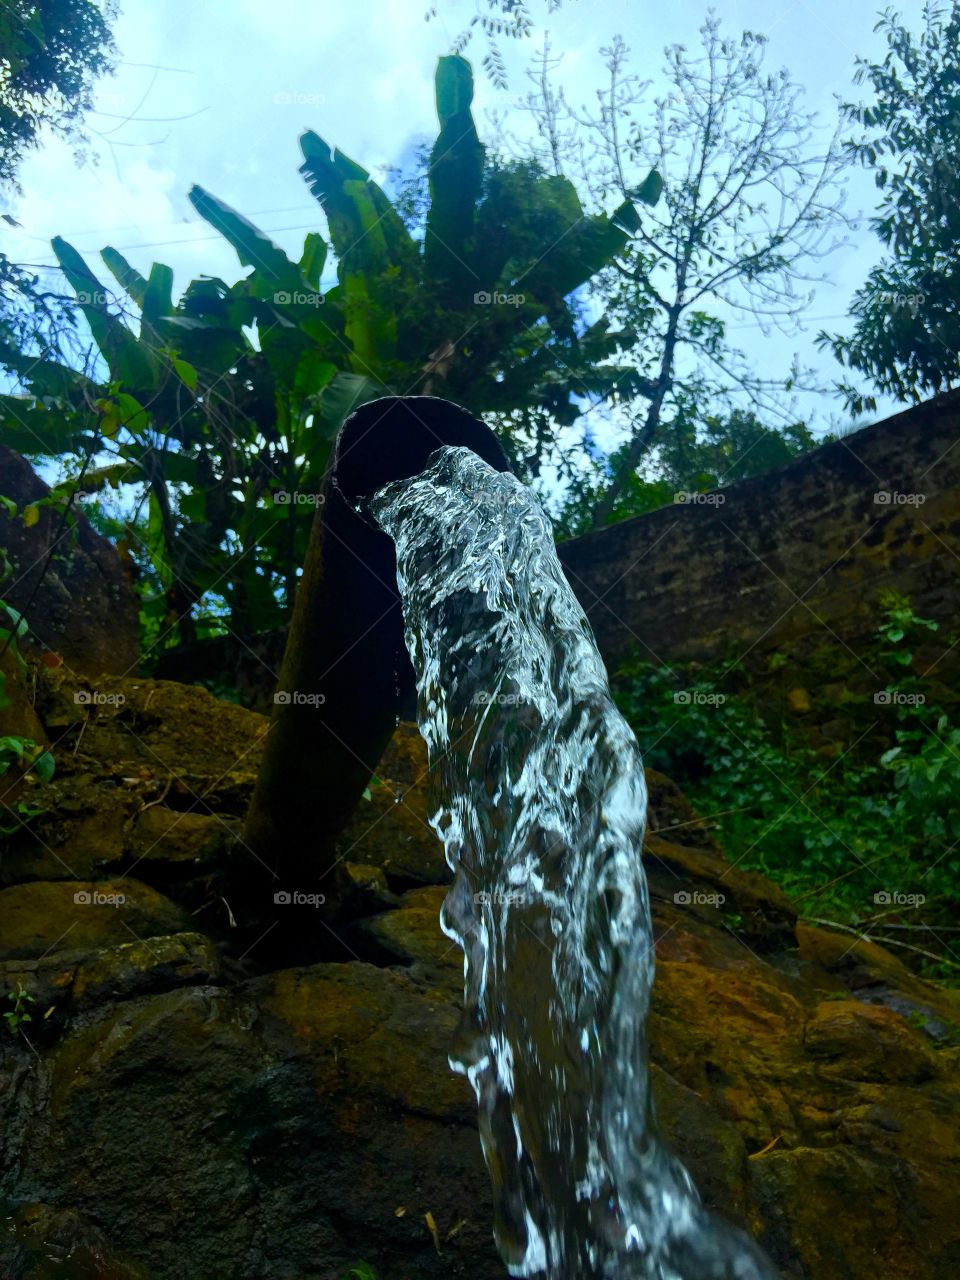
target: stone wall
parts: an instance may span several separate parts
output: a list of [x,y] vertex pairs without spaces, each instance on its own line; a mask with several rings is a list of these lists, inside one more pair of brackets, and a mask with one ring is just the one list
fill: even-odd
[[738,483],[699,502],[675,505],[569,541],[560,548],[561,561],[594,629],[607,664],[614,665],[634,646],[647,659],[709,661],[785,648],[796,656],[825,641],[856,647],[876,629],[878,593],[890,588],[910,598],[917,612],[951,626],[960,613],[960,396],[954,393],[908,410],[827,445],[781,468]]

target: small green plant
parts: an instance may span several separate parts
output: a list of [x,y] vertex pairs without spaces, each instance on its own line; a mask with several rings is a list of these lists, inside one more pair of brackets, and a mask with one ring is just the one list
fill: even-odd
[[372,1267],[368,1264],[363,1262],[357,1262],[343,1275],[342,1280],[377,1280],[376,1274]]
[[[21,772],[28,783],[48,783],[53,776],[55,768],[54,756],[31,738],[17,735],[0,736],[0,778],[14,768]],[[6,616],[12,625],[0,627],[0,655],[9,649],[19,665],[25,669],[26,665],[19,651],[17,642],[26,633],[27,625],[23,615],[0,599],[0,617]],[[43,807],[22,800],[2,806],[5,813],[0,813],[0,835],[8,835],[20,828],[25,822],[45,811]],[[11,704],[7,695],[5,673],[0,669],[0,711]]]
[[16,990],[7,993],[7,1000],[13,1004],[13,1008],[3,1013],[10,1034],[17,1035],[20,1031],[22,1024],[32,1021],[32,1017],[28,1010],[28,1005],[35,1003],[35,999],[26,990],[20,982]]
[[[739,867],[762,871],[794,897],[802,914],[866,932],[918,963],[927,975],[956,983],[960,962],[940,931],[960,910],[960,725],[934,697],[937,686],[914,672],[917,643],[938,624],[918,616],[903,597],[887,596],[869,658],[871,668],[888,676],[886,690],[845,689],[834,698],[845,709],[860,706],[866,733],[852,725],[848,742],[826,752],[797,717],[772,711],[764,673],[752,674],[739,665],[665,668],[634,660],[620,669],[615,686],[618,703],[636,732],[646,765],[666,773],[682,787],[699,813],[716,828],[725,851]],[[784,664],[770,661],[768,673]]]

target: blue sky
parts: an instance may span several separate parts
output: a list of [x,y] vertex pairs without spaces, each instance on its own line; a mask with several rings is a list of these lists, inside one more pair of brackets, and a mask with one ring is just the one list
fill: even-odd
[[[185,195],[195,181],[246,214],[291,253],[298,251],[305,233],[322,225],[318,208],[297,173],[299,132],[310,127],[383,179],[387,166],[408,159],[417,141],[435,136],[432,79],[435,62],[474,13],[474,0],[437,0],[439,17],[425,23],[426,0],[363,0],[322,5],[298,0],[165,0],[164,4],[127,0],[115,30],[121,66],[97,88],[89,159],[78,167],[68,145],[48,137],[22,168],[23,195],[7,202],[23,229],[3,228],[3,249],[15,260],[52,264],[51,236],[65,235],[104,277],[98,250],[111,243],[144,272],[155,259],[173,265],[177,290],[200,272],[236,279],[242,272],[231,249],[195,214]],[[766,0],[723,3],[717,10],[729,35],[746,27],[769,36],[767,66],[787,66],[828,128],[836,120],[836,98],[853,95],[854,56],[880,54],[876,0]],[[694,50],[706,7],[688,0],[653,5],[643,0],[566,0],[560,12],[546,17],[544,0],[531,0],[531,7],[563,61],[560,77],[570,102],[589,102],[604,76],[599,48],[619,32],[634,51],[633,67],[659,89],[663,45],[679,40]],[[878,256],[878,244],[862,223],[824,266],[828,276],[805,313],[805,333],[767,336],[747,317],[734,317],[729,334],[758,370],[786,369],[794,352],[817,369],[826,391],[840,374],[832,358],[815,350],[812,339],[822,324],[842,330],[850,297]],[[536,44],[504,42],[511,88],[499,92],[478,73],[475,112],[482,138],[497,142],[490,112],[509,110],[527,88],[523,73]],[[839,399],[801,396],[797,407],[821,430],[844,416]],[[876,192],[869,176],[854,172],[849,179],[847,211],[871,213]],[[527,127],[523,113],[513,111],[510,124],[518,133]]]

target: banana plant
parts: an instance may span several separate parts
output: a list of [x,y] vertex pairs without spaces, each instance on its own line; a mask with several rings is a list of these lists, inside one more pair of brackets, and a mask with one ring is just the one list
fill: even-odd
[[[574,422],[586,397],[648,395],[643,378],[617,358],[633,339],[601,320],[584,329],[577,321],[576,292],[623,251],[640,222],[630,200],[610,214],[585,214],[573,185],[526,164],[504,164],[488,157],[472,118],[473,80],[469,63],[455,55],[439,59],[435,87],[439,132],[429,159],[430,207],[423,227],[409,226],[369,172],[310,130],[302,134],[302,174],[321,207],[327,233],[310,232],[296,261],[247,219],[198,185],[188,193],[194,209],[233,246],[246,274],[233,285],[209,276],[192,281],[175,303],[172,270],[158,263],[144,277],[112,246],[102,250],[102,262],[123,293],[120,304],[75,249],[58,236],[52,246],[96,346],[96,357],[86,370],[0,347],[0,361],[18,377],[24,394],[0,396],[0,424],[7,442],[29,455],[87,458],[81,473],[57,486],[51,498],[132,484],[139,486],[146,515],[130,520],[126,539],[138,544],[157,588],[143,606],[153,637],[164,643],[190,641],[200,630],[228,626],[242,635],[279,624],[290,607],[306,547],[313,506],[283,500],[286,494],[318,492],[332,440],[351,409],[382,394],[441,393],[502,424],[535,423],[532,472],[555,427]],[[636,199],[653,204],[659,195],[659,176],[652,172]]]

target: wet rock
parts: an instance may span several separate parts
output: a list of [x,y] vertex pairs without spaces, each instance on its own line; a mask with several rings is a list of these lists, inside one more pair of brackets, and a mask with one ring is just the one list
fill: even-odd
[[[450,1038],[458,1016],[454,1002],[420,991],[403,974],[353,963],[279,972],[227,992],[203,986],[118,1005],[79,1028],[49,1055],[49,1116],[22,1145],[20,1185],[28,1192],[52,1179],[78,1211],[113,1240],[124,1240],[151,1276],[215,1275],[238,1280],[252,1276],[337,1278],[361,1255],[383,1276],[500,1278],[503,1272],[490,1243],[490,1194],[473,1120],[474,1100],[464,1080],[436,1067],[436,1046]],[[443,1253],[438,1255],[424,1218],[430,1212],[438,1227]]]
[[39,1280],[149,1280],[147,1273],[109,1243],[103,1233],[71,1209],[61,1210],[41,1202],[24,1207],[0,1226],[0,1230],[5,1236],[11,1260],[8,1275],[14,1280],[20,1277],[32,1277]]
[[13,886],[0,892],[0,959],[36,958],[58,951],[94,951],[132,940],[139,941],[189,928],[189,917],[181,908],[146,885],[129,878],[96,882],[78,881],[36,882]]
[[452,969],[462,986],[463,966],[463,953],[459,945],[442,932],[439,921],[440,909],[448,888],[431,886],[409,892],[402,897],[396,909],[363,923],[361,929],[366,938],[376,943],[386,962],[420,966],[425,971],[432,972],[439,968]]
[[[29,1042],[0,1028],[0,1190],[13,1214],[73,1215],[104,1258],[128,1257],[153,1280],[191,1276],[339,1280],[350,1262],[365,1257],[385,1280],[500,1280],[504,1272],[490,1244],[491,1194],[480,1150],[473,1094],[446,1063],[461,1017],[462,955],[438,925],[450,873],[426,816],[426,754],[412,726],[398,732],[343,849],[348,910],[313,927],[325,945],[333,937],[347,961],[265,971],[268,940],[255,936],[231,949],[203,934],[205,914],[189,915],[190,868],[215,876],[234,855],[215,833],[242,817],[263,720],[196,691],[139,680],[113,686],[129,695],[129,720],[115,707],[95,712],[81,738],[67,737],[58,854],[99,814],[109,855],[128,859],[153,836],[167,852],[137,869],[164,876],[164,895],[130,877],[17,882],[0,894],[0,986],[35,996]],[[672,783],[652,775],[652,823],[644,856],[651,892],[658,966],[650,1018],[651,1083],[663,1132],[713,1208],[759,1235],[786,1280],[953,1280],[960,1271],[958,1001],[870,941],[797,921],[791,905],[770,882],[730,866]],[[113,885],[140,913],[73,903],[74,892]],[[0,1235],[0,1275],[30,1275],[22,1245]],[[55,717],[76,706],[57,676],[44,696]],[[439,1231],[440,1255],[424,1218],[429,1212]],[[108,837],[111,805],[123,838]],[[209,797],[202,812],[188,791]]]
[[197,870],[225,864],[240,835],[239,824],[232,825],[215,815],[177,811],[155,804],[141,812],[136,818],[129,846],[130,855],[134,860],[152,863],[168,863]]
[[855,1081],[921,1083],[937,1074],[936,1056],[929,1050],[921,1033],[913,1028],[903,1017],[887,1009],[866,1005],[856,999],[822,1003],[816,1007],[806,1024],[804,1035],[804,1047],[825,1077]]
[[195,933],[184,932],[175,935],[150,937],[147,941],[132,941],[102,952],[78,966],[74,976],[71,997],[78,1009],[179,987],[209,984],[218,981],[222,967],[216,948],[209,939]]
[[698,815],[675,783],[657,770],[646,769],[645,775],[648,792],[648,804],[647,827],[648,833],[661,837],[677,845],[717,850],[712,834],[713,828],[709,822]]
[[[421,754],[424,766],[420,779],[407,785],[384,776],[370,790],[370,799],[361,801],[338,843],[338,854],[345,859],[360,860],[381,870],[391,888],[398,891],[417,885],[447,884],[453,877],[446,863],[442,848],[428,824],[425,756]],[[379,766],[385,769],[390,761],[386,761]]]

